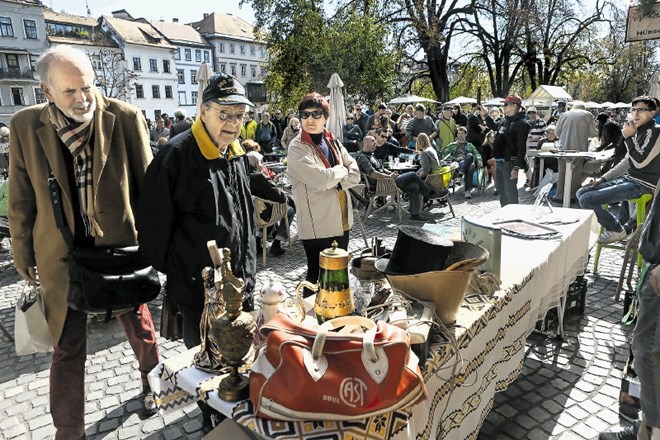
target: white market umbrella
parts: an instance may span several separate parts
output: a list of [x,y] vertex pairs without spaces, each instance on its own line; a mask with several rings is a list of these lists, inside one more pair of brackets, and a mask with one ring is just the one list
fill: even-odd
[[656,71],[652,76],[650,80],[650,85],[648,95],[655,98],[660,98],[660,72]]
[[439,102],[428,98],[422,97],[415,95],[405,95],[394,98],[387,103],[389,104],[412,104],[420,102],[432,102],[434,103]]
[[629,103],[619,102],[615,104],[614,104],[613,108],[620,109],[625,109],[630,107],[632,105]]
[[502,106],[504,103],[504,98],[492,98],[482,103],[482,105],[489,107],[492,106]]
[[444,103],[444,105],[452,105],[456,104],[460,105],[471,104],[476,104],[477,100],[475,99],[462,96],[453,99],[449,101]]
[[345,85],[337,73],[333,73],[327,86],[330,90],[330,114],[326,128],[342,142],[343,142],[343,127],[346,122],[346,112],[342,87]]
[[602,107],[602,105],[598,103],[591,101],[589,101],[585,103],[585,107],[588,108],[597,109]]
[[203,62],[197,72],[196,79],[198,83],[197,108],[196,109],[197,115],[199,116],[201,109],[201,104],[203,92],[208,85],[210,77],[214,74],[210,67],[208,63]]
[[612,108],[616,105],[612,102],[608,102],[610,101],[601,103],[601,108]]

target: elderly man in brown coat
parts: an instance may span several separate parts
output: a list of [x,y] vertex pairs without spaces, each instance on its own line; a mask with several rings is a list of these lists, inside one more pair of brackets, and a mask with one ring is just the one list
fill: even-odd
[[[86,332],[87,315],[69,308],[67,303],[68,271],[66,260],[68,248],[56,224],[48,188],[49,168],[57,181],[61,190],[65,218],[77,245],[98,246],[128,246],[137,244],[137,234],[134,223],[133,204],[137,201],[147,166],[152,159],[146,122],[139,109],[116,100],[103,97],[94,86],[94,73],[91,63],[84,53],[68,46],[57,46],[46,51],[37,62],[37,69],[48,104],[29,107],[15,114],[11,121],[9,201],[9,219],[15,266],[21,277],[30,283],[39,280],[42,286],[48,322],[55,348],[50,373],[50,406],[57,439],[84,439]],[[143,408],[146,414],[155,414],[155,406],[148,387],[147,374],[158,362],[158,350],[152,318],[148,306],[144,304],[137,310],[117,316],[138,359],[143,385]]]

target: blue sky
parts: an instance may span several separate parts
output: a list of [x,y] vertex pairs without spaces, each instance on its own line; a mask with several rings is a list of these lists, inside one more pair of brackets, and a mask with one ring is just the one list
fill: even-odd
[[[111,15],[112,10],[125,9],[134,17],[170,21],[174,18],[178,18],[181,23],[186,23],[201,20],[204,12],[215,12],[230,13],[252,23],[254,22],[254,16],[251,7],[247,5],[240,9],[238,5],[240,0],[225,0],[219,1],[197,0],[190,1],[182,0],[160,0],[156,1],[150,0],[133,1],[121,0],[87,0],[92,16],[96,18],[102,15]],[[64,11],[71,14],[86,15],[85,0],[42,0],[43,4],[58,12]]]

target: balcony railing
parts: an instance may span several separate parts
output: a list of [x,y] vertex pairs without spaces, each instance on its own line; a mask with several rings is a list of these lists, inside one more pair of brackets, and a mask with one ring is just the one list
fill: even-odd
[[31,69],[9,68],[0,68],[0,79],[6,79],[10,78],[11,79],[34,79],[34,73]]

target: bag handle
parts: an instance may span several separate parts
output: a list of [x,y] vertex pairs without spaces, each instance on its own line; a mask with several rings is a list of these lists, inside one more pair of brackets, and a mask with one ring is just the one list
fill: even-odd
[[312,358],[317,361],[322,355],[323,350],[328,331],[336,329],[340,327],[349,326],[359,326],[367,328],[367,332],[364,333],[363,340],[364,350],[370,359],[377,359],[377,356],[374,344],[377,327],[376,323],[372,320],[368,318],[360,316],[346,316],[332,319],[323,323],[317,330],[317,334],[312,347]]
[[362,350],[361,355],[362,363],[367,374],[378,384],[382,383],[388,373],[389,367],[389,362],[387,356],[383,347],[375,348],[375,336],[378,328],[376,323],[372,320],[368,318],[359,316],[347,316],[333,319],[322,324],[317,331],[316,337],[313,344],[311,352],[305,350],[303,353],[303,362],[311,378],[315,381],[320,380],[328,369],[328,361],[323,354],[323,350],[328,331],[343,326],[361,326],[368,329],[362,336]]

